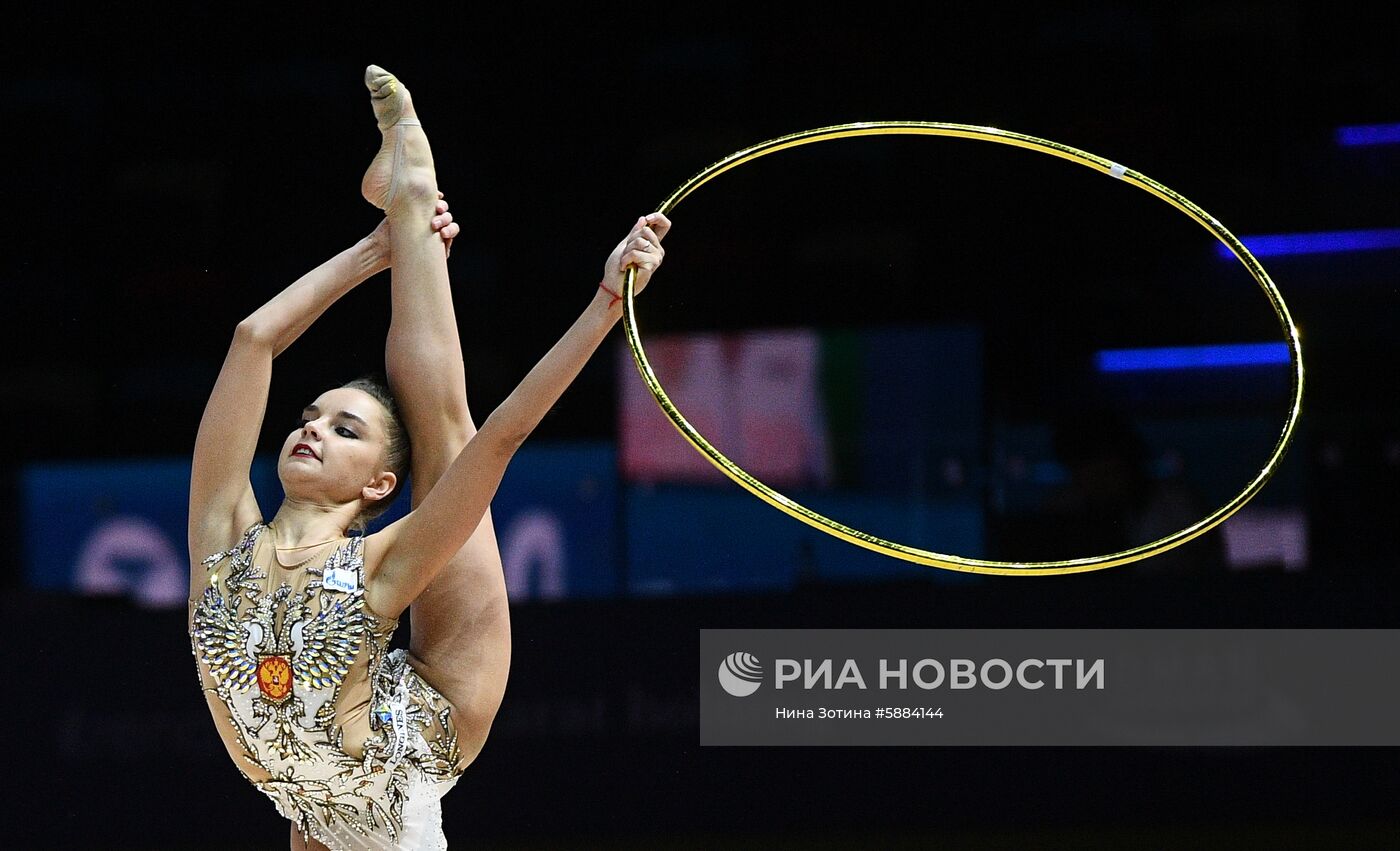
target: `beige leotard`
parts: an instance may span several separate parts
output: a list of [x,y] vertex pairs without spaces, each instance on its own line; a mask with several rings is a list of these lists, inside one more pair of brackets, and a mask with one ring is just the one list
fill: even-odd
[[446,848],[440,825],[439,798],[457,781],[462,769],[451,704],[412,669],[404,650],[386,651],[398,620],[377,615],[364,600],[364,538],[346,538],[326,556],[289,569],[279,564],[263,523],[252,526],[233,549],[204,558],[204,581],[191,592],[189,629],[203,690],[222,741],[241,772],[303,831],[333,849]]

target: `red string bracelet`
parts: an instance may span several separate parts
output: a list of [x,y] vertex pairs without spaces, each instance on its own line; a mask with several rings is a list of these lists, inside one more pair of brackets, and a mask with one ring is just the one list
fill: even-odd
[[604,283],[600,281],[599,286],[605,292],[613,297],[608,306],[609,308],[614,304],[621,300],[621,296],[612,290],[606,287]]

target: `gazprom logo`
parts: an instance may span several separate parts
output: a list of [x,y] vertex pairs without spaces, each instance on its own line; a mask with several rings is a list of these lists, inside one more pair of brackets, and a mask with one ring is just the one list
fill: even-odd
[[762,677],[762,665],[756,657],[746,652],[735,652],[727,656],[721,663],[718,670],[718,678],[721,685],[728,694],[737,697],[752,695],[759,687]]

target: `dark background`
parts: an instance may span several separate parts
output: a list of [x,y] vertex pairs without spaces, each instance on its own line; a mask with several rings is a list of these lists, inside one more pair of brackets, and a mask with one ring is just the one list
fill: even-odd
[[[1337,126],[1399,121],[1394,24],[1342,4],[1226,2],[986,9],[868,7],[832,12],[715,6],[330,9],[308,16],[232,7],[25,9],[9,19],[4,80],[9,234],[0,267],[8,299],[6,487],[25,461],[185,455],[234,324],[298,274],[374,227],[377,214],[358,197],[358,177],[377,146],[359,75],[373,61],[408,81],[433,139],[441,183],[465,227],[451,264],[474,410],[482,415],[501,400],[586,303],[603,258],[632,221],[703,165],[748,144],[801,129],[856,120],[928,120],[990,125],[1049,138],[1122,161],[1194,199],[1238,234],[1400,226],[1400,151],[1336,147]],[[517,605],[512,683],[492,742],[445,803],[449,839],[505,847],[558,843],[1026,846],[1164,844],[1379,845],[1394,837],[1395,749],[698,749],[692,671],[699,627],[1395,627],[1396,484],[1400,439],[1394,394],[1396,251],[1265,261],[1306,334],[1310,386],[1303,429],[1287,460],[1305,472],[1314,548],[1308,573],[1151,580],[1114,571],[1026,587],[1021,579],[961,589],[897,583],[762,596]],[[899,317],[978,323],[987,337],[988,410],[1011,421],[1075,408],[1074,364],[1096,348],[1278,336],[1257,286],[1213,261],[1205,237],[1170,210],[1031,155],[942,140],[901,140],[884,159],[819,152],[718,185],[678,213],[667,267],[641,311],[662,331],[884,323]],[[0,570],[11,649],[13,773],[4,807],[28,847],[273,847],[286,833],[263,801],[226,765],[193,686],[182,617],[25,592],[18,548],[6,548]],[[347,297],[280,362],[268,410],[295,410],[312,389],[348,378],[381,360],[388,301],[382,278]],[[615,434],[612,359],[596,357],[531,440],[611,439]],[[804,247],[841,244],[815,262]]]

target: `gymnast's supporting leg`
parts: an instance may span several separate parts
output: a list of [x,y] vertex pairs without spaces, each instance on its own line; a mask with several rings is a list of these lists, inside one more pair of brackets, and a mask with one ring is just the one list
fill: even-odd
[[[365,176],[365,198],[387,211],[394,262],[391,281],[392,314],[386,349],[386,374],[409,431],[413,454],[411,477],[412,506],[417,506],[476,431],[466,400],[464,368],[442,242],[430,227],[438,197],[428,138],[417,124],[412,102],[405,87],[383,70],[371,65],[365,74],[377,118],[384,133],[384,146]],[[412,603],[410,652],[418,672],[460,710],[457,731],[464,764],[477,756],[504,695],[510,660],[509,612],[504,575],[489,510],[474,533],[439,577]]]

